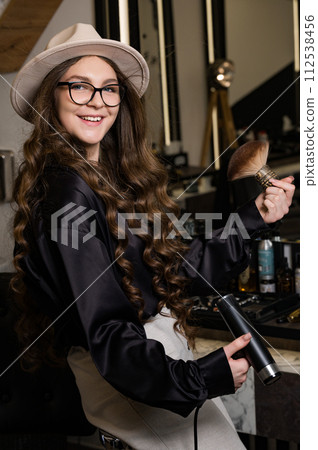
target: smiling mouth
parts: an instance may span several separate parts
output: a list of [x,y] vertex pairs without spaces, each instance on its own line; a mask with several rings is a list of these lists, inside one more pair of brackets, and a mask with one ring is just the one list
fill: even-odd
[[89,116],[80,116],[81,119],[92,122],[100,122],[102,119],[102,117],[100,116],[95,117]]

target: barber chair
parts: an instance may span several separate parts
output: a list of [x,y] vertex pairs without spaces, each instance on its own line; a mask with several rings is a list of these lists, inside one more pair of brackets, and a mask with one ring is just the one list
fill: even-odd
[[13,329],[16,313],[9,291],[9,283],[12,273],[0,273],[0,370],[0,420],[0,449],[5,450],[55,450],[66,449],[67,436],[90,436],[97,430],[87,420],[82,409],[80,395],[76,385],[74,376],[68,366],[61,368],[44,367],[32,375],[22,370],[18,361],[5,371],[8,366],[18,357],[20,353],[15,333]]

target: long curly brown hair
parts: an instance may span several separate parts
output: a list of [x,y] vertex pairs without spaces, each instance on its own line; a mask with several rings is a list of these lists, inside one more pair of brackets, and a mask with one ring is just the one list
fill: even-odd
[[[159,299],[158,312],[166,305],[176,319],[176,330],[186,335],[191,343],[194,335],[193,330],[187,323],[191,308],[191,303],[185,295],[186,280],[178,274],[182,259],[179,255],[184,254],[187,248],[178,235],[175,239],[167,238],[174,226],[164,213],[171,212],[178,216],[179,209],[167,194],[167,173],[147,143],[146,126],[143,104],[129,80],[125,78],[114,63],[104,58],[116,72],[120,83],[127,88],[115,123],[102,140],[99,162],[90,161],[91,168],[81,156],[86,157],[86,151],[82,143],[70,136],[59,121],[55,104],[54,93],[57,83],[70,66],[76,63],[80,58],[74,58],[59,65],[50,72],[41,84],[29,113],[30,120],[35,128],[23,147],[24,159],[19,169],[14,188],[14,197],[16,208],[13,225],[13,232],[17,250],[14,259],[16,272],[11,281],[11,287],[15,293],[21,311],[21,315],[16,328],[22,347],[31,347],[23,356],[28,368],[36,367],[40,361],[55,362],[59,360],[53,349],[53,327],[31,346],[33,342],[50,323],[30,296],[23,281],[24,273],[22,260],[29,251],[29,244],[24,232],[31,218],[34,208],[41,202],[45,201],[46,183],[43,173],[49,159],[53,158],[58,164],[73,168],[102,199],[106,205],[106,217],[111,233],[117,241],[116,258],[124,251],[128,243],[127,239],[118,239],[118,228],[116,217],[117,211],[126,212],[147,213],[149,222],[153,224],[155,214],[161,214],[161,239],[155,239],[151,232],[142,235],[145,245],[143,256],[144,262],[151,268],[153,275],[153,288]],[[134,269],[132,263],[122,255],[117,262],[123,274],[122,286],[128,298],[138,311],[139,319],[143,320],[144,303],[141,291],[133,285]]]

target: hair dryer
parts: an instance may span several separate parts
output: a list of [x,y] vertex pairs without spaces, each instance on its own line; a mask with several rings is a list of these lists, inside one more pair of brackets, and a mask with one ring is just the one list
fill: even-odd
[[254,328],[247,316],[240,307],[232,294],[229,294],[217,300],[216,304],[222,317],[235,338],[247,333],[251,333],[252,338],[249,344],[243,349],[246,358],[254,369],[262,382],[266,385],[272,384],[280,378],[281,374],[274,360],[268,350],[263,343],[260,337]]

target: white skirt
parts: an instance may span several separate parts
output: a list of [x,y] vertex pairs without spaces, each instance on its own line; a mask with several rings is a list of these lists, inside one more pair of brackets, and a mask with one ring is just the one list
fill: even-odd
[[[136,450],[194,450],[194,411],[186,418],[164,409],[152,407],[130,399],[117,391],[99,374],[89,352],[81,347],[72,347],[69,352],[67,360],[75,376],[80,393],[84,412],[88,420],[98,428],[117,437]],[[207,400],[199,410],[197,427],[198,431],[198,445],[200,450],[240,450],[245,449],[236,432],[232,422],[220,398]],[[153,320],[145,325],[147,338],[156,340],[162,343],[168,356],[174,359],[193,360],[193,354],[189,349],[185,338],[173,330],[175,319],[158,314]],[[162,311],[169,314],[168,310]]]

